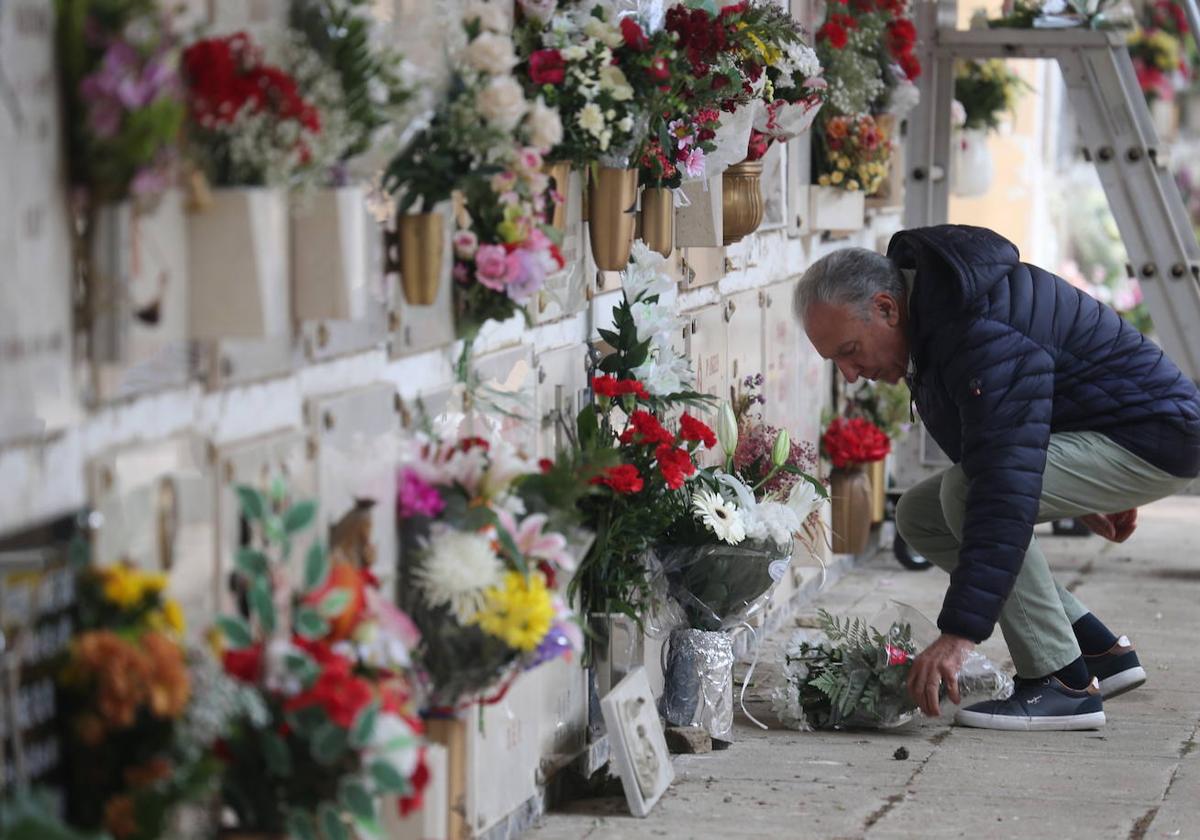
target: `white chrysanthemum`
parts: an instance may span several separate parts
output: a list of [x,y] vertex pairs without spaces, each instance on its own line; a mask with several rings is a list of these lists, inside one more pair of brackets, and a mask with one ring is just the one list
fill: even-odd
[[696,517],[721,540],[731,545],[735,545],[745,540],[746,532],[742,516],[737,507],[723,499],[720,495],[706,489],[693,496],[693,511]]
[[771,694],[771,703],[772,709],[781,723],[788,728],[800,731],[813,731],[813,727],[808,721],[800,703],[798,688],[789,681],[785,685],[776,687]]
[[789,544],[793,534],[800,529],[801,521],[792,509],[780,503],[766,501],[758,503],[752,510],[745,511],[745,531],[748,538],[755,540],[769,540],[782,548]]
[[576,121],[579,127],[593,135],[598,137],[603,132],[605,125],[604,113],[600,107],[594,103],[589,103],[580,110],[576,117]]
[[468,44],[465,53],[465,59],[468,66],[485,73],[494,75],[507,73],[517,64],[517,59],[512,40],[506,35],[485,31]]
[[488,538],[479,534],[446,529],[435,533],[429,540],[424,553],[424,562],[414,572],[415,583],[432,606],[449,606],[460,624],[468,623],[482,607],[486,589],[500,584],[502,568]]
[[801,80],[807,79],[822,74],[822,67],[815,51],[810,46],[798,41],[789,45],[786,55],[786,65],[789,71],[799,76]]

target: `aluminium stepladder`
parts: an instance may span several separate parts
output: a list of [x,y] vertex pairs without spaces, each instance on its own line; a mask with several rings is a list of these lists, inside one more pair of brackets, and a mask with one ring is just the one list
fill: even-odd
[[[921,100],[908,119],[907,176],[904,222],[910,227],[944,223],[948,214],[951,125],[955,59],[1025,58],[1058,60],[1069,101],[1077,121],[1084,157],[1095,164],[1129,258],[1128,272],[1137,277],[1161,345],[1188,377],[1200,382],[1200,248],[1179,191],[1165,159],[1125,43],[1125,32],[1083,29],[956,29],[956,0],[922,0],[914,5],[919,36],[918,55],[924,70],[917,80]],[[1193,0],[1181,0],[1195,33],[1200,31],[1200,15]]]

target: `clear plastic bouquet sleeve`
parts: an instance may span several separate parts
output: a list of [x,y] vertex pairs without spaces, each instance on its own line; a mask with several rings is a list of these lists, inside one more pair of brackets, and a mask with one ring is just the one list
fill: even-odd
[[651,573],[655,591],[669,596],[666,600],[678,607],[678,611],[664,610],[657,623],[663,625],[676,618],[673,624],[686,623],[690,628],[709,631],[727,629],[740,625],[760,610],[769,599],[772,586],[783,577],[792,556],[792,542],[783,547],[769,541],[746,541],[738,545],[714,544],[678,546],[659,546],[653,550]]

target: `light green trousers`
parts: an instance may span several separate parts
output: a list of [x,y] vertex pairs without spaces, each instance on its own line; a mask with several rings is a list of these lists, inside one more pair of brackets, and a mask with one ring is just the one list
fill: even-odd
[[[1037,522],[1043,522],[1095,513],[1113,513],[1134,508],[1182,490],[1192,479],[1175,477],[1153,466],[1098,432],[1070,432],[1051,435]],[[1042,677],[1063,667],[1081,655],[1071,624],[1090,611],[1073,595],[1056,583],[1036,538],[1032,538],[1014,587],[1000,614],[999,623],[1018,675],[1026,678]],[[920,483],[902,495],[896,510],[896,526],[902,538],[918,553],[948,572],[957,566],[969,483],[960,465],[955,466]]]

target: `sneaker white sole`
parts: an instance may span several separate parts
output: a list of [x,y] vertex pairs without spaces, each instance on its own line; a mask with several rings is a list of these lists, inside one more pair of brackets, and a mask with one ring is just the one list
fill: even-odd
[[1140,666],[1135,667],[1122,671],[1104,680],[1100,681],[1099,685],[1103,699],[1107,700],[1125,693],[1139,687],[1145,683],[1147,678],[1145,670]]
[[956,724],[969,727],[1008,731],[1070,731],[1095,729],[1105,726],[1106,720],[1104,711],[1077,715],[1027,717],[1008,715],[998,715],[967,710],[958,710],[954,720]]

